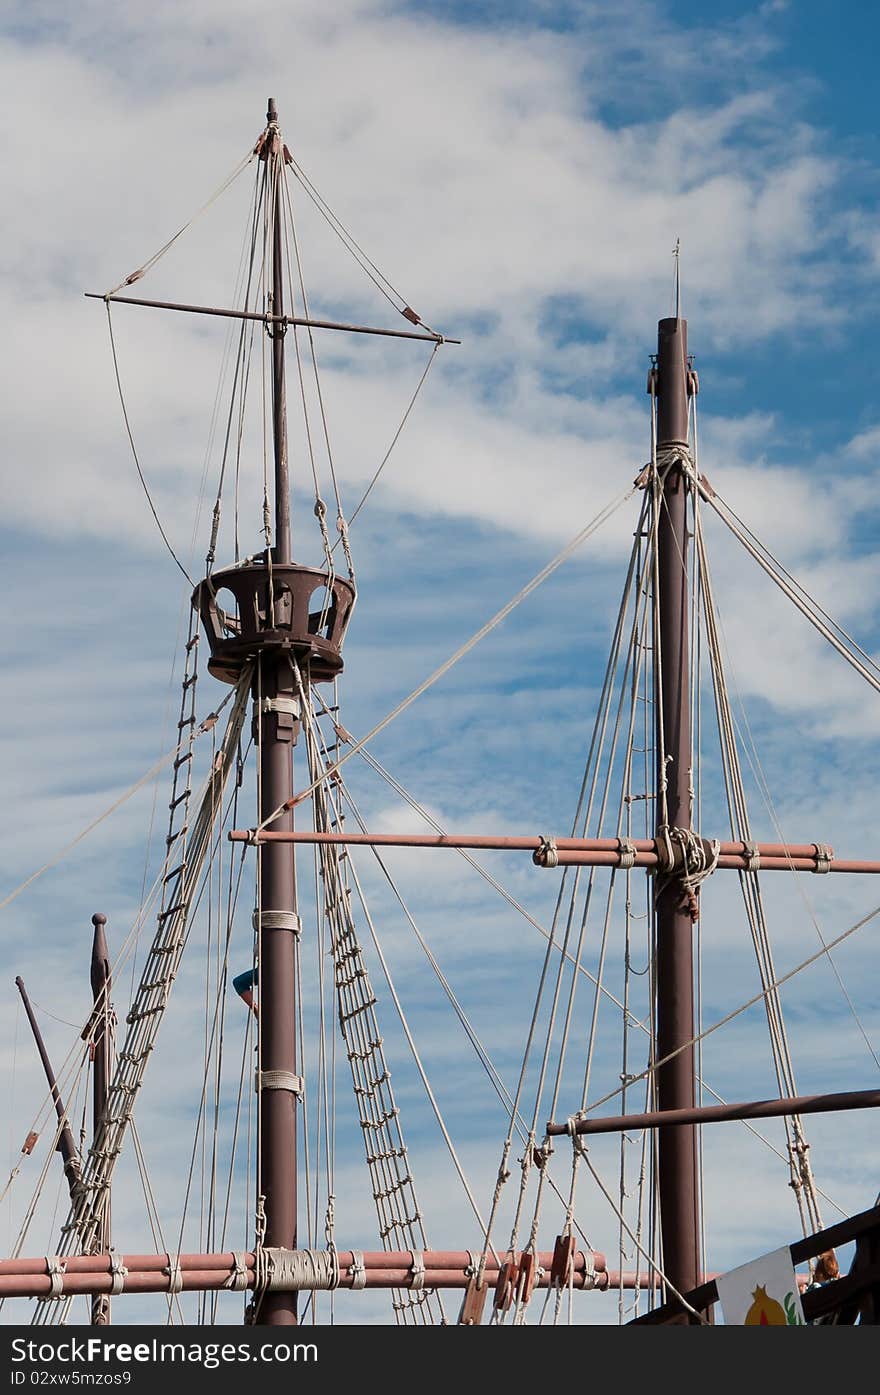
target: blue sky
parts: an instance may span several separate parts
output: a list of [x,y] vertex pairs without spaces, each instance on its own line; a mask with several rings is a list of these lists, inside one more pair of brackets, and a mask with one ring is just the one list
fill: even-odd
[[[254,141],[272,91],[290,147],[324,196],[424,319],[465,342],[441,350],[413,416],[351,538],[362,591],[347,646],[342,720],[360,736],[495,611],[644,464],[649,443],[645,375],[659,317],[670,313],[673,241],[681,237],[684,304],[700,375],[701,462],[718,489],[869,652],[877,651],[877,465],[878,157],[872,88],[878,21],[870,5],[850,5],[843,20],[819,3],[717,4],[696,23],[692,6],[642,3],[450,5],[344,0],[328,14],[317,2],[132,6],[93,0],[64,13],[38,2],[12,12],[1,47],[11,212],[0,265],[7,391],[2,553],[12,641],[2,676],[3,886],[11,891],[167,750],[169,672],[185,594],[143,502],[120,422],[102,308],[80,294],[114,286],[194,213]],[[448,828],[558,833],[570,820],[634,520],[632,506],[376,742],[375,753]],[[787,836],[830,841],[843,855],[873,855],[877,697],[831,656],[716,526],[710,536],[732,671]],[[10,1080],[9,1160],[13,1166],[40,1087],[29,1046],[16,1028],[13,977],[21,972],[44,1008],[74,1022],[86,1010],[89,916],[102,907],[118,945],[137,912],[154,791],[147,789],[2,913],[0,948],[9,983],[1,1049]],[[210,501],[190,546],[223,338],[214,325],[119,308],[114,319],[129,411],[161,516],[180,553],[202,565]],[[543,941],[479,883],[434,857],[393,858],[415,914],[509,1084],[530,1007]],[[400,920],[371,879],[396,978],[482,1206],[489,1204],[504,1124]],[[349,512],[381,459],[423,367],[423,350],[337,340],[319,345],[335,450]],[[706,1143],[710,1267],[724,1269],[796,1236],[796,1218],[779,1162],[732,1124]],[[164,1215],[176,1215],[191,1137],[204,966],[194,941],[163,1034],[173,1074],[158,1065],[145,1093],[141,1131]],[[817,967],[786,993],[802,1090],[873,1086],[877,1069],[831,974]],[[245,174],[144,282],[144,294],[212,303],[228,301],[249,196]],[[430,1239],[472,1247],[475,1234],[405,1055],[395,1067],[422,1189],[437,1203]],[[874,1119],[857,1115],[811,1123],[816,1176],[844,1210],[861,1210],[876,1197]],[[305,206],[300,225],[313,310],[387,324],[390,311]],[[706,891],[707,1014],[714,1020],[756,991],[752,952],[730,896],[714,883]],[[773,1093],[761,1016],[754,1009],[707,1044],[707,1079],[730,1099]],[[812,953],[817,937],[799,890],[768,886],[780,970]],[[838,966],[872,1043],[878,1028],[870,926],[841,949]],[[824,933],[836,934],[875,904],[871,886],[803,881]],[[525,860],[497,859],[497,875],[546,924],[556,883]],[[414,816],[352,760],[351,786],[375,826],[412,828]],[[135,1175],[123,1169],[116,1208],[122,1245],[150,1247]],[[369,1247],[369,1214],[354,1165],[346,1169],[340,1220]],[[616,1223],[601,1198],[587,1197],[583,1218],[598,1247],[615,1252]],[[304,561],[319,556],[305,488],[295,498],[294,533]],[[11,1188],[2,1217],[11,1245],[37,1170]],[[255,436],[243,526],[257,541],[259,471]],[[40,1212],[25,1254],[51,1246],[51,1206]],[[615,1079],[617,1042],[610,1020],[596,1069]],[[74,1033],[46,1017],[52,1051],[62,1059]],[[725,1204],[734,1177],[753,1184],[735,1216]],[[610,1305],[583,1299],[583,1321],[614,1319]],[[249,954],[245,912],[235,938],[236,970]],[[161,1305],[141,1305],[135,1320],[161,1320]]]

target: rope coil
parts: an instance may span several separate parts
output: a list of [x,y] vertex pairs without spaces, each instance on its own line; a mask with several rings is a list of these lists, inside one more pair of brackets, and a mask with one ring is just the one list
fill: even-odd
[[422,1251],[412,1251],[412,1258],[411,1271],[412,1277],[409,1286],[411,1290],[422,1290],[425,1286],[425,1281],[426,1271],[424,1259],[424,1255]]
[[259,711],[264,714],[275,712],[289,714],[299,719],[301,715],[300,701],[296,698],[283,696],[264,698],[259,701]]
[[693,920],[699,915],[697,895],[702,884],[716,870],[720,854],[720,841],[703,839],[689,829],[664,825],[658,828],[656,841],[658,853],[658,876],[655,898],[674,880],[680,885]]
[[286,1090],[299,1098],[303,1096],[305,1089],[305,1082],[302,1076],[283,1069],[272,1070],[264,1069],[255,1071],[255,1090],[258,1094],[261,1090]]
[[348,1271],[351,1281],[350,1286],[352,1290],[360,1290],[366,1288],[366,1271],[364,1263],[363,1253],[359,1251],[352,1251],[352,1263]]
[[752,841],[744,841],[743,850],[743,854],[745,861],[745,870],[752,873],[756,873],[760,870],[761,862],[761,856],[756,843]]
[[618,844],[620,856],[619,867],[624,870],[629,870],[635,865],[637,852],[635,844],[631,839],[624,837],[618,838]]
[[540,845],[533,853],[533,863],[538,866],[549,868],[556,868],[559,864],[559,859],[556,841],[552,838],[546,838],[540,834]]
[[830,872],[833,858],[833,850],[829,845],[814,843],[816,860],[816,864],[812,871],[817,874],[826,874]]
[[263,1251],[266,1287],[267,1291],[329,1290],[337,1287],[339,1280],[338,1262],[335,1252],[314,1250],[292,1250],[279,1247],[265,1247]]
[[169,1283],[167,1292],[171,1294],[176,1294],[182,1291],[183,1287],[183,1276],[179,1254],[173,1255],[173,1257],[169,1252],[168,1257],[169,1263],[164,1267],[162,1272],[168,1275]]
[[63,1258],[57,1255],[53,1256],[45,1256],[47,1272],[50,1279],[50,1289],[48,1297],[53,1299],[62,1297],[64,1291],[63,1282],[65,1270]]
[[247,1277],[246,1256],[245,1252],[233,1252],[233,1266],[224,1284],[224,1288],[233,1291],[244,1291],[247,1287]]
[[265,930],[292,930],[297,937],[302,933],[302,920],[295,912],[284,910],[254,910],[252,918],[253,927],[256,931]]

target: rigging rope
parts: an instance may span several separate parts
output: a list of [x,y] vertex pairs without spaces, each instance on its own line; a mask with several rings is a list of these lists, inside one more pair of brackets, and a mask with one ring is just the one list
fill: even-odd
[[[386,976],[387,970],[351,859],[335,845],[321,844],[320,861],[325,913],[329,924],[338,1004],[339,1024],[348,1055],[383,1248],[393,1249],[397,1240],[403,1247],[416,1250],[428,1248],[425,1233],[375,1009],[376,1001],[355,927],[347,876],[350,872]],[[321,776],[324,768],[314,714],[299,668],[293,665],[299,692],[311,779],[317,780],[314,803],[315,829],[323,832],[340,821],[341,814],[331,786]],[[442,1314],[442,1301],[428,1290],[399,1291],[393,1301],[397,1319],[428,1322],[436,1305]],[[399,1014],[401,1010],[389,979],[389,986]]]
[[[127,1016],[127,1034],[118,1055],[115,1072],[109,1088],[107,1106],[83,1170],[81,1190],[63,1228],[59,1253],[89,1252],[96,1237],[96,1219],[108,1195],[110,1184],[185,946],[191,908],[214,833],[216,788],[224,785],[234,759],[246,712],[251,673],[247,667],[238,682],[217,765],[211,772],[189,837],[186,823],[170,837],[169,854],[184,849],[182,862],[167,875],[157,927],[132,1007]],[[44,1322],[64,1322],[69,1308],[69,1299],[39,1317]],[[164,905],[165,890],[174,881],[172,904]]]
[[145,276],[167,252],[182,235],[216,202],[254,158],[255,152],[251,149],[238,163],[232,171],[188,221],[136,270],[131,273],[112,289],[105,293],[105,300],[113,296],[124,287],[133,284]]
[[[695,534],[700,566],[700,580],[726,792],[732,837],[750,844],[752,836],[720,645],[710,570],[698,510],[695,515]],[[823,1228],[814,1182],[807,1158],[807,1146],[800,1116],[785,1118],[791,1161],[791,1184],[795,1192],[804,1235]],[[775,979],[775,969],[758,873],[739,873],[738,877],[757,959],[761,983],[766,988]],[[793,1064],[778,991],[767,991],[765,1005],[779,1095],[792,1097],[798,1094]]]
[[[635,484],[623,494],[608,504],[538,573],[478,631],[362,738],[351,746],[325,773],[324,778],[329,778],[353,755],[388,726],[406,709],[452,669],[457,662],[467,654],[553,573],[609,518],[632,496],[636,489]],[[314,792],[317,784],[313,783],[297,795],[286,806],[282,805],[260,823],[259,831],[263,830],[288,808],[304,800]]]
[[[397,311],[414,324],[424,323],[410,307],[404,298],[363,251],[310,181],[301,167],[288,152],[289,165],[298,181],[318,211],[358,264],[384,297]],[[428,325],[423,326],[430,333],[435,333]]]
[[[766,988],[758,992],[704,1030],[658,1060],[638,1075],[630,1078],[629,1083],[633,1084],[655,1073],[661,1067],[684,1051],[710,1036],[746,1011],[815,963],[828,955],[830,951],[848,939],[880,916],[880,904],[832,939],[824,943],[821,948],[776,979]],[[620,1095],[622,1087],[618,1087],[587,1105],[586,1112],[590,1112]]]
[[164,544],[175,564],[191,587],[195,585],[189,573],[179,559],[169,539],[160,519],[142,469],[130,422],[122,386],[110,306],[110,300],[105,300],[108,326],[115,378],[127,435],[138,475],[151,512]]
[[[412,396],[406,408],[402,418],[386,451],[349,520],[348,526],[351,527],[364,506],[373,488],[377,482],[395,447],[402,433],[435,360],[436,355],[440,346],[439,342],[434,344],[430,355]],[[334,549],[339,544],[334,544]]]
[[[720,495],[703,478],[694,481],[704,500],[708,502],[730,531],[779,588],[821,635],[875,691],[880,692],[880,668],[835,620],[825,624],[826,613],[801,585],[785,571],[765,546],[742,524]],[[833,632],[832,626],[845,638],[845,644]]]

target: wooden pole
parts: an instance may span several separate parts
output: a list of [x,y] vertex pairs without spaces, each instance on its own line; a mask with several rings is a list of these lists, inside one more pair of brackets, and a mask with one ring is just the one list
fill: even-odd
[[[679,462],[666,466],[658,502],[654,651],[655,667],[656,827],[692,829],[692,769],[689,690],[687,478]],[[683,1046],[694,1037],[693,924],[678,878],[671,876],[656,899],[656,1030],[658,1058],[676,1054],[657,1070],[658,1107],[662,1110],[693,1108],[695,1101],[695,1063],[693,1046]],[[664,1271],[676,1289],[684,1294],[699,1283],[699,1208],[696,1137],[693,1125],[658,1130],[660,1220]],[[686,320],[675,318],[659,322],[656,374],[657,414],[657,452],[661,462],[670,448],[688,447],[688,368]]]
[[[265,1245],[295,1249],[297,1238],[297,1114],[295,1013],[296,893],[293,848],[275,843],[263,849],[259,860],[260,956],[260,1194],[265,1198]],[[261,709],[255,716],[254,729],[258,735],[260,770],[259,815],[261,823],[293,796],[292,752],[297,726],[290,709],[295,697],[292,667],[286,653],[266,650],[259,656],[254,696]],[[277,322],[272,329],[273,429],[275,467],[275,561],[280,564],[291,562],[291,543],[284,361],[285,326]],[[274,99],[269,99],[264,150],[269,176],[267,185],[273,219],[272,264],[272,313],[284,315],[284,273],[283,212],[284,158]],[[253,1321],[268,1325],[296,1325],[297,1313],[296,1293],[271,1292],[259,1299]],[[271,826],[280,832],[293,828],[292,815],[283,814]]]
[[[94,928],[90,973],[94,1007],[91,1039],[93,1082],[93,1140],[97,1138],[100,1123],[106,1109],[111,1071],[112,1040],[109,997],[112,983],[108,948],[105,931],[106,916],[97,912],[91,917]],[[108,1252],[111,1244],[111,1220],[110,1195],[108,1190],[99,1216],[96,1247],[100,1253]],[[105,1294],[94,1294],[91,1303],[91,1325],[111,1325],[111,1299]]]

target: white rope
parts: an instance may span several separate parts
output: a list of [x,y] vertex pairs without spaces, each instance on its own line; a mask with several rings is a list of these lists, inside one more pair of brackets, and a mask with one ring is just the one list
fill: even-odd
[[[633,1084],[654,1074],[665,1064],[732,1021],[755,1004],[764,1000],[776,990],[818,961],[828,956],[829,952],[880,916],[880,904],[831,940],[824,943],[821,948],[707,1028],[651,1064],[646,1070],[628,1080],[628,1084]],[[593,1111],[620,1095],[622,1087],[618,1087],[588,1105],[588,1111]]]
[[[760,859],[751,839],[751,829],[719,633],[719,621],[713,593],[711,575],[701,520],[695,505],[695,530],[706,633],[708,640],[713,687],[731,835],[747,844],[748,868],[753,875],[739,877],[741,892],[756,954],[761,982],[765,986],[775,978],[775,968],[759,878],[757,872]],[[785,1118],[784,1126],[789,1146],[790,1182],[794,1191],[804,1235],[822,1228],[822,1220],[814,1181],[806,1163],[804,1134],[801,1119],[796,1115]],[[777,1082],[781,1096],[796,1096],[798,1092],[792,1057],[779,994],[771,993],[764,1002]],[[825,864],[830,868],[830,855]]]
[[179,1254],[172,1255],[168,1253],[168,1264],[164,1267],[162,1272],[168,1276],[168,1286],[167,1293],[172,1294],[179,1294],[183,1288],[183,1276]]
[[833,632],[829,624],[824,623],[825,612],[794,578],[786,579],[788,575],[765,545],[750,540],[755,536],[736,521],[736,516],[717,491],[707,489],[701,480],[699,484],[703,499],[709,503],[731,532],[771,579],[821,635],[874,690],[880,692],[880,677],[857,657],[862,654],[873,669],[876,665],[835,620],[830,622],[845,638],[856,652],[852,652]]
[[596,1171],[583,1144],[580,1136],[574,1134],[573,1141],[575,1149],[581,1152],[585,1163],[601,1192],[635,1245],[639,1253],[662,1280],[669,1294],[679,1302],[687,1312],[697,1319],[700,1325],[709,1325],[705,1317],[695,1309],[671,1282],[653,1256],[648,1253],[640,1243],[626,1222],[624,1217]]
[[48,1255],[45,1257],[47,1273],[50,1279],[50,1290],[48,1296],[51,1300],[62,1297],[64,1290],[64,1275],[65,1271],[64,1262],[61,1257]]
[[[527,1139],[527,1128],[520,1112],[515,1106],[513,1099],[461,1005],[449,981],[424,937],[378,849],[373,847],[371,851],[447,998],[505,1110],[513,1114],[521,1140],[525,1143]],[[341,787],[345,798],[361,831],[367,833],[367,827],[344,781]],[[562,1196],[552,1179],[548,1175],[548,1183],[561,1200]],[[589,1244],[585,1235],[579,1230],[585,1243]]]
[[111,1244],[109,1248],[110,1266],[110,1272],[112,1279],[110,1292],[111,1296],[117,1296],[123,1292],[125,1279],[129,1271],[124,1262],[124,1257],[117,1252]]
[[230,1273],[223,1287],[235,1292],[247,1290],[247,1269],[245,1252],[233,1252],[233,1265]]
[[[350,871],[375,942],[375,931],[350,859],[334,845],[320,845],[319,855],[325,914],[329,924],[340,1021],[352,1077],[383,1245],[392,1249],[402,1245],[414,1249],[428,1245],[418,1202],[375,1011],[376,1001],[355,928],[348,877]],[[318,775],[328,755],[321,752],[321,738],[297,663],[292,665],[305,716],[305,734],[310,777]],[[391,1301],[397,1322],[427,1322],[435,1305],[443,1315],[441,1298],[428,1292]],[[315,829],[322,830],[343,824],[334,784],[322,782],[314,799]]]
[[87,1253],[95,1237],[95,1230],[153,1048],[184,948],[189,917],[198,882],[213,839],[217,806],[217,788],[221,790],[234,759],[247,705],[251,674],[246,670],[239,683],[223,740],[221,765],[210,776],[193,827],[174,913],[160,918],[132,1008],[127,1018],[128,1027],[110,1086],[107,1109],[100,1124],[83,1172],[82,1190],[72,1205],[63,1230],[62,1254],[77,1248]]
[[[320,779],[325,780],[335,773],[348,759],[388,726],[415,701],[450,671],[452,667],[503,621],[509,614],[550,576],[605,522],[636,492],[634,485],[623,494],[607,505],[538,573],[500,610],[359,741],[355,743],[331,766],[324,771]],[[315,791],[319,781],[313,781],[308,788],[294,796],[291,806],[302,801]],[[259,831],[263,830],[287,809],[283,804],[259,824]]]
[[264,1247],[263,1254],[266,1267],[266,1290],[270,1292],[280,1291],[323,1290],[335,1289],[339,1282],[339,1268],[336,1254],[332,1251],[300,1250],[271,1247]]
[[113,288],[105,293],[105,300],[111,297],[124,287],[133,284],[144,277],[147,273],[165,254],[173,245],[216,201],[254,158],[254,153],[251,149],[238,163],[233,170],[189,220],[154,253],[136,269]]

